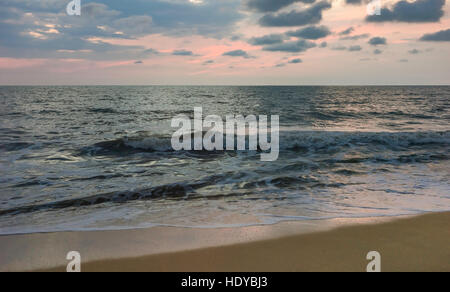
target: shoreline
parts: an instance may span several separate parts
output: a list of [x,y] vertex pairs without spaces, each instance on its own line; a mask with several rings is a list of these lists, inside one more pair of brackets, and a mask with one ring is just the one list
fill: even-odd
[[67,264],[66,256],[69,251],[79,251],[82,259],[82,271],[166,271],[189,272],[194,271],[211,272],[228,271],[232,272],[285,271],[357,271],[364,272],[368,263],[366,256],[369,251],[379,251],[382,258],[382,271],[450,271],[450,212],[412,216],[341,219],[278,223],[274,225],[233,228],[203,229],[196,229],[161,227],[131,230],[46,233],[22,235],[0,236],[0,271],[64,271]]

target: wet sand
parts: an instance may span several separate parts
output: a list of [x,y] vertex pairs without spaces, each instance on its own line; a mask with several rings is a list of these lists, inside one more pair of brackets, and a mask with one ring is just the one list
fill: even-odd
[[73,250],[81,252],[82,262],[81,271],[177,271],[181,272],[200,271],[204,272],[223,271],[245,272],[272,271],[349,271],[364,272],[369,261],[365,259],[369,251],[378,251],[381,255],[381,271],[443,271],[450,272],[450,212],[408,217],[357,219],[344,219],[297,222],[288,222],[270,226],[212,229],[190,229],[161,227],[138,230],[79,232],[4,236],[0,236],[0,271],[65,271],[68,262],[65,258],[68,252]]

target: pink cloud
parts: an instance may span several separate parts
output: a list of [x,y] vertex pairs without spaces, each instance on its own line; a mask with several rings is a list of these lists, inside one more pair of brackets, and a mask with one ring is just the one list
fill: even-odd
[[3,69],[13,69],[31,67],[39,66],[43,65],[46,61],[45,59],[25,59],[5,58],[0,58],[0,68]]

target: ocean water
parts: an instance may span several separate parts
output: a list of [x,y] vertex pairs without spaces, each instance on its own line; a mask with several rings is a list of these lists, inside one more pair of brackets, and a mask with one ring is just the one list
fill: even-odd
[[[287,220],[389,216],[450,210],[450,87],[0,87],[0,234],[64,231],[138,228],[154,226],[215,227],[271,224]],[[260,162],[260,153],[248,151],[203,152],[171,152],[170,138],[175,129],[170,127],[171,119],[179,114],[193,115],[194,107],[202,106],[204,115],[280,115],[280,156],[276,162]]]

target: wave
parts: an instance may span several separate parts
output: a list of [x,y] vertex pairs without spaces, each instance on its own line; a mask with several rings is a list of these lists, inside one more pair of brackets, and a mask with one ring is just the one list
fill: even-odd
[[25,142],[13,142],[9,143],[0,143],[0,150],[7,151],[16,151],[26,149],[31,147],[35,145],[34,144]]
[[[225,174],[209,176],[197,181],[191,182],[181,182],[157,186],[138,190],[130,191],[115,192],[95,195],[86,197],[70,199],[42,204],[37,204],[26,206],[21,206],[9,209],[0,210],[0,216],[21,214],[26,213],[31,213],[46,210],[56,210],[74,207],[80,207],[97,205],[105,203],[124,203],[129,201],[142,200],[146,200],[169,199],[174,200],[179,199],[186,200],[191,199],[205,198],[204,196],[197,195],[195,191],[201,188],[213,185],[220,184],[220,181],[224,180],[230,177],[230,173]],[[226,195],[207,196],[206,199],[215,199],[225,197]]]
[[[245,200],[283,200],[288,198],[279,193],[275,197],[270,195],[274,189],[297,190],[302,190],[320,188],[341,188],[344,184],[329,182],[323,182],[312,176],[305,175],[277,176],[264,179],[259,179],[254,181],[246,179],[238,174],[229,172],[225,173],[206,177],[196,181],[186,181],[129,191],[121,191],[101,194],[41,204],[14,207],[9,209],[0,210],[0,216],[32,213],[42,211],[53,211],[71,208],[76,208],[99,205],[106,203],[122,204],[132,201],[139,201],[158,200],[162,199],[175,201],[180,200],[186,201],[191,200],[217,200],[232,197],[245,197]],[[201,194],[196,191],[206,187],[233,184],[234,188],[228,192],[217,193],[206,195]],[[269,193],[266,196],[261,188],[265,188]],[[256,193],[254,189],[259,189]],[[235,179],[230,180],[233,176]]]
[[170,138],[149,137],[141,138],[129,138],[125,137],[125,138],[116,139],[116,140],[100,142],[95,144],[91,146],[85,147],[80,151],[83,156],[83,154],[96,155],[107,155],[122,154],[142,152],[173,152]]
[[[450,131],[438,132],[342,132],[320,131],[297,131],[295,132],[288,131],[284,132],[280,132],[280,150],[313,152],[324,151],[337,151],[344,147],[352,147],[383,148],[391,150],[405,150],[410,147],[446,146],[450,146]],[[101,142],[94,145],[83,148],[81,152],[84,154],[97,155],[136,153],[137,152],[174,152],[171,145],[171,137],[146,136],[148,137],[122,138],[110,141]]]
[[334,149],[337,147],[359,146],[364,147],[382,146],[391,150],[404,150],[404,148],[415,146],[446,145],[450,145],[450,131],[440,132],[341,132],[319,131],[312,131],[308,132],[289,132],[285,135],[280,135],[280,148],[287,150],[297,150],[301,149],[309,151],[316,151],[326,149]]
[[89,109],[90,114],[91,113],[106,114],[115,114],[119,113],[114,109],[110,108],[93,108]]
[[400,111],[391,111],[389,112],[368,112],[368,115],[372,115],[377,117],[379,118],[394,119],[407,118],[405,119],[421,120],[434,119],[439,118],[436,116],[428,115],[417,113],[411,113]]

